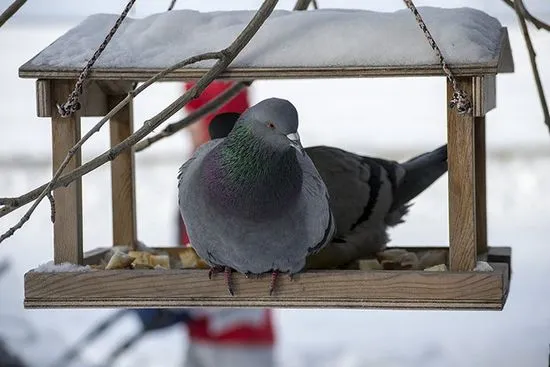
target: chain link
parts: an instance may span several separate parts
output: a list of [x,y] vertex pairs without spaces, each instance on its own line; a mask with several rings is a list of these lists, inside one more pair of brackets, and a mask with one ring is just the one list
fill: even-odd
[[472,109],[472,104],[466,92],[458,88],[457,82],[453,74],[449,68],[440,50],[415,6],[411,0],[403,0],[407,7],[411,10],[415,17],[419,26],[424,33],[430,45],[435,52],[439,59],[439,61],[445,74],[447,79],[451,82],[453,90],[453,97],[449,103],[450,108],[456,107],[459,114],[471,113]]
[[73,90],[65,103],[61,105],[57,104],[58,113],[63,117],[68,117],[80,109],[81,105],[79,101],[79,98],[83,90],[83,85],[89,75],[91,67],[92,67],[106,47],[129,12],[134,4],[136,0],[129,0],[129,1],[125,8],[104,40],[83,69],[80,74]]

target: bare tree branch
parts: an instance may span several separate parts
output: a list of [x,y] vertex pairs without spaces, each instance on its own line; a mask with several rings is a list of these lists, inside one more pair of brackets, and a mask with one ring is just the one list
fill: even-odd
[[[175,123],[169,125],[160,133],[148,139],[139,142],[134,148],[136,152],[141,151],[164,138],[173,134],[183,128],[188,126],[210,112],[222,106],[224,101],[228,100],[235,94],[244,87],[252,85],[252,81],[238,83],[231,88],[183,119]],[[48,185],[45,184],[23,195],[13,198],[0,198],[0,205],[4,205],[0,210],[0,218],[38,198]],[[157,75],[147,81],[139,88],[129,93],[129,96],[112,109],[104,118],[97,123],[91,131],[98,131],[104,123],[120,110],[129,102],[131,98],[137,96],[141,91],[173,69],[175,66],[163,71],[160,76]],[[67,186],[73,179],[70,173],[56,180],[51,188],[52,190],[63,186]],[[306,10],[312,0],[298,0],[293,9],[294,11]],[[87,139],[86,135],[83,139]]]
[[135,152],[139,152],[149,147],[153,144],[161,140],[174,134],[184,128],[187,127],[207,114],[217,110],[220,108],[243,89],[251,84],[251,82],[240,82],[235,84],[225,91],[198,109],[177,122],[170,124],[161,132],[141,141],[135,145]]
[[50,190],[46,195],[48,199],[50,202],[50,208],[51,216],[50,218],[52,223],[55,223],[56,211],[55,201],[51,192]]
[[[221,94],[184,118],[176,122],[169,125],[161,132],[136,144],[135,148],[135,152],[139,152],[149,147],[153,144],[161,140],[174,134],[183,128],[187,127],[207,114],[211,112],[215,111],[221,107],[246,86],[250,86],[253,81],[237,83]],[[306,10],[311,2],[316,10],[318,8],[315,0],[297,0],[293,10],[296,11]]]
[[167,10],[167,11],[171,11],[174,7],[175,5],[177,0],[171,0],[171,1]]
[[4,272],[5,272],[10,269],[11,265],[11,263],[6,259],[2,259],[4,260],[0,261],[0,276],[2,276]]
[[[104,153],[57,180],[60,185],[62,181],[66,185],[78,178],[88,173],[106,163],[115,159],[120,153],[134,145],[142,139],[185,105],[191,100],[195,98],[214,80],[221,74],[247,44],[272,12],[279,0],[265,0],[246,27],[226,49],[219,51],[221,56],[211,69],[202,76],[195,85],[158,114],[144,123],[143,126],[121,142]],[[56,185],[56,180],[52,179],[46,186],[42,192],[36,199],[32,206],[17,224],[0,237],[0,243],[15,233],[17,229],[21,228],[30,217],[40,202]]]
[[[47,195],[48,192],[57,187],[56,182],[68,164],[70,160],[78,151],[81,147],[94,133],[98,132],[105,123],[117,113],[136,96],[149,86],[163,77],[170,72],[190,64],[200,61],[210,59],[221,59],[223,56],[222,52],[212,52],[193,56],[175,64],[168,68],[160,72],[145,82],[137,88],[129,92],[125,99],[120,102],[89,131],[69,151],[63,162],[57,170],[49,184],[42,186],[39,193],[32,196],[29,201],[24,202],[21,198],[0,198],[0,204],[8,206],[0,209],[0,217],[10,212],[20,206],[28,203],[33,200],[38,199],[39,201],[43,198],[42,194]],[[29,211],[33,212],[35,208],[34,204]],[[34,194],[37,191],[33,190]],[[68,185],[67,182],[64,186]]]
[[2,27],[4,23],[12,17],[26,2],[26,0],[15,0],[0,16],[0,27]]
[[307,10],[308,7],[312,0],[297,0],[295,5],[293,9],[294,11],[299,10]]
[[[149,86],[163,77],[170,72],[190,64],[200,61],[210,59],[219,59],[223,56],[221,52],[213,52],[194,56],[177,63],[166,69],[160,72],[145,82],[137,88],[129,92],[126,98],[120,102],[105,116],[69,151],[67,156],[56,172],[52,180],[54,182],[51,189],[61,187],[55,184],[60,174],[66,167],[71,158],[92,135],[100,130],[102,126],[133,99]],[[16,198],[0,198],[0,205],[5,205],[0,210],[0,217],[4,216],[20,206],[25,205],[33,200],[37,199],[40,195],[49,185],[44,185],[24,195]],[[61,186],[68,186],[69,182]]]
[[[550,25],[534,17],[522,4],[523,11],[522,9],[522,11],[526,19],[530,21],[537,29],[544,29],[548,31],[550,31]],[[515,5],[513,0],[503,0],[505,4],[506,4],[510,7],[515,10]]]
[[523,0],[514,0],[514,8],[518,17],[518,21],[520,25],[528,50],[531,64],[537,88],[543,111],[544,117],[544,121],[550,132],[550,115],[541,81],[536,62],[536,54],[533,47],[529,34],[525,18],[526,11],[523,5]]

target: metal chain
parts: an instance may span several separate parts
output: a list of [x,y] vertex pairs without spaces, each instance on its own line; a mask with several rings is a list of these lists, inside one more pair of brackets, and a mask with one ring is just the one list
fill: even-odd
[[100,56],[131,9],[136,0],[129,0],[129,1],[125,8],[104,40],[83,69],[80,74],[73,90],[65,103],[61,105],[57,104],[57,106],[59,113],[62,117],[68,117],[72,114],[80,109],[81,105],[79,101],[79,98],[83,90],[83,85],[90,72],[90,69]]
[[459,89],[455,78],[448,66],[440,50],[415,6],[411,0],[403,0],[406,5],[413,13],[417,21],[419,26],[424,33],[430,45],[438,57],[443,70],[446,75],[446,78],[452,83],[453,93],[453,97],[449,103],[450,108],[456,107],[459,114],[471,113],[472,109],[472,104],[466,92]]

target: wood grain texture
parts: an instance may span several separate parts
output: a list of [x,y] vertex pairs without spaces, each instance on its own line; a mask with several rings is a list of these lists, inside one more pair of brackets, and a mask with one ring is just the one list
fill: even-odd
[[[472,113],[459,115],[456,110],[447,107],[448,158],[449,222],[450,269],[454,271],[469,271],[475,267],[477,252],[476,247],[475,186],[474,167],[475,161],[474,130],[474,118]],[[466,77],[457,79],[458,87],[472,96],[473,78]],[[447,81],[447,101],[451,100],[453,93],[452,84]]]
[[[400,66],[390,67],[386,66],[344,67],[309,67],[253,68],[230,68],[223,72],[218,79],[223,79],[239,81],[244,81],[264,79],[311,79],[350,78],[393,77],[418,76],[445,76],[438,65],[419,65],[417,66]],[[90,75],[91,79],[104,81],[109,80],[120,80],[145,81],[161,71],[160,69],[145,68],[141,69],[123,68],[112,69],[100,68],[94,68]],[[39,69],[24,65],[20,68],[19,77],[26,78],[66,79],[76,77],[81,69]],[[459,65],[453,68],[453,73],[458,76],[470,76],[498,74],[497,62],[491,64]],[[203,76],[208,70],[203,68],[182,68],[166,75],[162,81],[179,81],[196,80]]]
[[[67,186],[53,191],[53,195],[56,205],[56,211],[54,227],[54,260],[56,264],[66,262],[82,264],[83,258],[82,213],[82,180],[79,178]],[[74,80],[54,81],[50,83],[51,87],[52,135],[52,164],[54,173],[64,160],[68,152],[80,139],[80,115],[76,114],[64,119],[58,113],[55,103],[63,103],[70,93],[74,85]],[[81,165],[81,154],[79,150],[67,165],[66,170],[69,171]]]
[[485,116],[474,118],[474,151],[475,165],[474,169],[475,185],[475,210],[476,242],[477,254],[487,252],[487,212],[486,179],[486,137]]
[[[133,149],[128,149],[123,152],[111,162],[112,208],[113,245],[124,245],[134,248],[137,240],[136,219],[135,184],[135,174],[134,153]],[[111,147],[116,145],[125,139],[133,133],[133,103],[131,100],[127,105],[120,110],[110,121],[110,141]],[[108,101],[109,109],[113,108],[126,97],[124,95],[109,96]]]
[[[81,117],[102,117],[108,113],[107,96],[100,87],[98,81],[92,81],[85,84],[83,91],[79,98],[79,102],[81,106],[79,113]],[[36,89],[37,117],[52,117],[51,101],[52,100],[50,83],[54,80],[42,79],[37,80]]]
[[219,275],[209,280],[207,270],[99,270],[86,272],[42,273],[31,271],[25,274],[25,307],[239,307],[275,307],[279,308],[298,307],[316,308],[320,307],[341,308],[429,308],[440,309],[453,308],[502,309],[505,297],[507,264],[492,264],[495,272],[435,272],[413,271],[364,271],[350,270],[328,271],[310,271],[298,274],[292,282],[285,276],[280,277],[275,296],[269,297],[268,292],[270,276],[265,276],[259,279],[247,279],[239,274],[234,273],[235,297],[228,296],[223,276]]
[[472,98],[474,99],[474,117],[483,117],[490,111],[496,107],[496,75],[486,75],[473,78],[473,94]]
[[52,105],[51,96],[51,81],[46,79],[37,79],[36,82],[36,99],[37,117],[52,117],[51,110]]

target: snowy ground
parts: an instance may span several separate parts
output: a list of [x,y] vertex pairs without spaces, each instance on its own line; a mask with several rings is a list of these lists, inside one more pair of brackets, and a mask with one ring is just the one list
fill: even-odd
[[[371,366],[547,366],[550,337],[550,268],[547,264],[550,209],[547,189],[550,185],[550,138],[542,122],[542,116],[521,35],[512,18],[491,13],[509,28],[517,72],[498,77],[498,109],[488,114],[488,188],[489,236],[491,245],[512,245],[514,274],[509,299],[503,312],[286,310],[276,311],[280,366],[339,366],[348,367]],[[444,82],[439,78],[411,79],[394,79],[309,81],[261,81],[254,84],[253,101],[275,96],[291,99],[299,110],[302,123],[300,131],[305,145],[326,144],[340,146],[357,152],[400,158],[437,146],[446,138]],[[35,118],[34,81],[17,78],[17,68],[75,24],[75,19],[55,23],[31,21],[22,16],[19,21],[11,21],[0,29],[0,50],[4,51],[0,60],[0,178],[0,197],[20,194],[46,181],[50,174],[50,127],[47,120]],[[0,335],[9,335],[9,341],[37,367],[52,360],[112,310],[23,310],[23,273],[52,258],[51,227],[47,205],[43,204],[22,231],[0,245],[0,259],[12,259],[12,270],[0,280]],[[175,174],[189,151],[187,136],[181,133],[137,156],[138,237],[146,244],[174,244],[175,204]],[[392,232],[393,244],[447,244],[447,183],[443,178],[417,200],[407,222]],[[108,168],[104,167],[84,177],[84,236],[86,249],[108,244],[111,234]],[[132,351],[120,359],[117,366],[179,366],[186,338],[179,327],[141,341]],[[181,90],[178,85],[166,83],[152,88],[138,97],[135,108],[136,126],[173,100]],[[109,351],[139,328],[134,319],[127,317],[101,340],[87,348],[84,361],[101,362],[104,349]],[[546,92],[550,95],[550,34],[532,31]],[[84,159],[104,150],[108,143],[108,134],[102,131],[84,150]],[[0,220],[0,231],[4,231],[18,219],[20,211]],[[91,127],[96,119],[85,119],[83,131]],[[341,6],[325,0],[321,6]],[[451,6],[460,6],[466,2],[455,1]],[[391,2],[395,8],[403,6],[400,2]],[[290,8],[288,0],[281,8]]]

